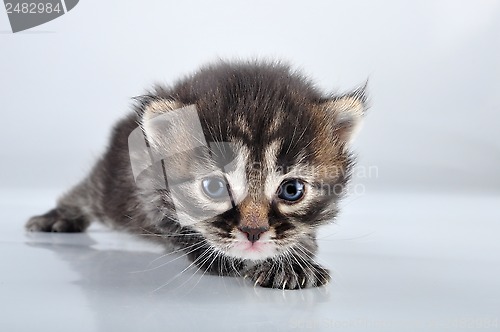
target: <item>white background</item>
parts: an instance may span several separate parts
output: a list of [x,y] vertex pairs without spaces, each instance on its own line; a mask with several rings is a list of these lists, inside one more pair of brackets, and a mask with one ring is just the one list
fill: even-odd
[[[490,322],[500,318],[500,194],[500,0],[442,1],[112,1],[82,0],[72,11],[54,21],[21,33],[11,34],[6,13],[0,9],[0,249],[0,308],[5,315],[0,322],[0,330],[9,331],[58,326],[81,331],[146,328],[154,332],[172,325],[194,328],[281,329],[307,327],[330,330],[334,324],[345,324],[345,331],[461,330],[452,324],[460,319],[483,319]],[[299,293],[270,293],[233,280],[196,276],[188,284],[187,294],[171,296],[170,290],[153,297],[147,294],[188,264],[169,265],[154,273],[130,277],[130,270],[145,269],[159,254],[158,250],[99,227],[75,238],[67,235],[26,236],[21,228],[28,216],[48,210],[59,193],[82,178],[104,149],[113,123],[130,111],[131,99],[156,82],[173,83],[176,79],[219,57],[224,59],[258,57],[287,60],[317,81],[323,91],[348,91],[368,79],[371,104],[364,127],[355,143],[360,166],[378,170],[355,180],[364,190],[347,198],[338,224],[324,229],[320,242],[320,260],[334,272],[334,283],[327,288],[328,297],[312,290]],[[470,330],[493,330],[477,323]]]
[[495,0],[461,1],[304,1],[100,1],[82,0],[75,9],[58,19],[23,33],[11,34],[5,11],[0,11],[0,109],[2,113],[0,182],[3,187],[64,187],[78,180],[104,148],[112,125],[130,109],[131,97],[141,94],[155,82],[171,83],[205,63],[221,57],[225,59],[259,57],[287,60],[316,80],[324,91],[347,91],[368,79],[372,106],[356,145],[363,165],[375,165],[379,168],[378,180],[369,183],[378,188],[469,191],[500,190],[500,79],[500,2]]

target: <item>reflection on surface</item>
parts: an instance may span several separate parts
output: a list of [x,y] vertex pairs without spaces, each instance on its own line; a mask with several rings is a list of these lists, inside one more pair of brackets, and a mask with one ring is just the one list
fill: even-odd
[[[162,249],[135,237],[93,225],[87,234],[24,234],[22,225],[26,217],[41,209],[36,206],[26,206],[24,195],[16,202],[5,194],[6,200],[0,200],[0,272],[0,331],[178,331],[286,331],[290,330],[333,331],[458,331],[457,324],[470,324],[468,330],[497,330],[500,325],[499,304],[500,257],[498,196],[388,195],[361,197],[347,205],[341,222],[319,232],[319,262],[331,269],[333,280],[327,288],[287,291],[254,288],[250,281],[234,278],[204,275],[192,268],[175,277],[189,265],[189,261],[174,255],[164,256]],[[50,203],[39,201],[45,206]]]
[[[95,316],[99,330],[105,331],[116,330],[118,321],[122,330],[130,330],[142,328],[146,326],[160,329],[173,320],[177,322],[185,322],[185,328],[203,328],[196,318],[202,316],[225,320],[233,326],[258,326],[262,323],[274,325],[280,329],[290,325],[290,310],[294,311],[294,319],[300,318],[302,312],[307,317],[307,310],[328,301],[329,296],[328,287],[295,291],[287,291],[259,288],[255,288],[250,281],[239,278],[205,275],[195,267],[189,267],[189,261],[177,254],[166,254],[148,247],[144,250],[143,244],[138,241],[131,241],[139,247],[135,250],[113,249],[111,247],[119,247],[119,243],[109,243],[107,248],[94,239],[92,234],[38,234],[29,234],[27,244],[33,248],[50,250],[60,260],[66,263],[78,276],[77,280],[68,282],[79,287],[83,291],[88,302],[87,308],[91,310]],[[123,234],[108,234],[115,241],[125,240],[131,242],[129,238],[122,239]],[[270,310],[265,308],[278,308],[286,304],[287,310]]]

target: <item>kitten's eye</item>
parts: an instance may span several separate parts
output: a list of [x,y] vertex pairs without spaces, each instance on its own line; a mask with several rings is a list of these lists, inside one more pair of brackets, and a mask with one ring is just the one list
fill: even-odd
[[284,200],[291,202],[295,202],[299,200],[303,197],[305,191],[304,184],[301,180],[295,179],[287,180],[282,183],[278,191],[278,197]]
[[227,196],[226,182],[221,178],[217,177],[210,177],[212,178],[207,178],[202,180],[202,187],[205,194],[209,197],[215,199]]

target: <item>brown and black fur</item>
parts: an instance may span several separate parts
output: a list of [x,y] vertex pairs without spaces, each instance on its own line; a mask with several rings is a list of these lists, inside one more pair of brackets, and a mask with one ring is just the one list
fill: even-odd
[[[159,86],[143,96],[136,98],[135,111],[115,125],[107,151],[96,164],[87,178],[60,198],[55,208],[43,215],[31,218],[26,226],[29,231],[62,232],[82,232],[96,219],[113,227],[149,237],[185,251],[189,258],[205,270],[220,274],[247,276],[257,284],[266,287],[293,289],[324,285],[330,278],[328,271],[313,260],[317,249],[315,236],[317,227],[332,220],[337,215],[337,202],[345,191],[353,161],[348,148],[351,137],[364,112],[366,99],[363,89],[339,96],[322,94],[310,80],[281,63],[263,62],[220,62],[203,68],[198,72],[179,81],[171,87]],[[248,183],[248,196],[231,209],[209,220],[210,239],[193,227],[180,225],[176,220],[176,214],[168,190],[139,188],[131,172],[128,142],[129,134],[139,126],[148,112],[162,113],[186,105],[195,105],[207,142],[239,142],[247,148],[250,156],[246,172]],[[232,257],[212,248],[214,241],[224,242],[241,223],[249,218],[264,223],[273,230],[274,240],[285,248],[274,256],[259,260]],[[262,187],[269,172],[283,173],[298,163],[314,166],[315,174],[308,177],[309,193],[315,197],[299,211],[283,212],[279,200],[263,200]],[[252,165],[266,164],[265,148],[276,141],[276,170]]]

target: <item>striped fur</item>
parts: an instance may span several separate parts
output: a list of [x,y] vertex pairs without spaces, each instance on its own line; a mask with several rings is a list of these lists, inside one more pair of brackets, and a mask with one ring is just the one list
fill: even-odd
[[[315,236],[318,226],[328,223],[336,216],[338,202],[345,191],[353,161],[348,146],[364,115],[366,97],[363,88],[342,96],[322,94],[311,81],[284,64],[267,62],[221,62],[208,66],[168,87],[158,86],[137,100],[134,113],[127,116],[115,126],[108,150],[96,164],[88,177],[62,197],[54,209],[43,215],[28,220],[27,229],[32,231],[83,232],[90,222],[97,219],[113,227],[148,237],[174,248],[185,249],[188,256],[203,269],[220,274],[246,275],[260,286],[291,289],[319,286],[329,281],[329,272],[314,261],[317,246]],[[193,133],[181,125],[169,130],[169,134],[152,124],[155,118],[184,107],[196,108],[207,149],[190,149],[189,142],[193,140]],[[132,171],[128,137],[138,127],[142,130],[153,153],[172,155],[153,165],[136,178]],[[294,204],[278,198],[279,185],[288,179],[299,179],[305,184],[305,195]],[[216,175],[227,180],[228,195],[220,200],[211,199],[202,191],[202,180]],[[266,229],[253,244],[241,230],[243,226]],[[166,185],[164,174],[170,175]]]

